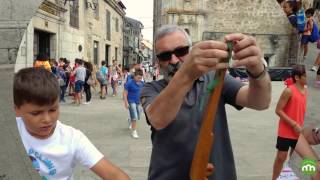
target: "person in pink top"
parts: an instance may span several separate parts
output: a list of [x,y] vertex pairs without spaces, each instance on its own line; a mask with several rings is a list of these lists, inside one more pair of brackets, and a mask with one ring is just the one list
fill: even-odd
[[292,68],[292,72],[291,76],[294,83],[286,87],[282,93],[276,107],[276,113],[280,118],[279,122],[278,135],[276,147],[278,149],[273,168],[273,173],[272,180],[276,180],[280,174],[283,167],[283,165],[287,158],[289,148],[291,147],[291,153],[293,149],[294,150],[304,123],[304,118],[306,110],[307,93],[306,82],[306,73],[304,65],[294,65]]

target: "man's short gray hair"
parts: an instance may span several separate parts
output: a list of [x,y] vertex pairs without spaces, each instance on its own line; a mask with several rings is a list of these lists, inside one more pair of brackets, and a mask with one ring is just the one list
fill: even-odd
[[192,45],[192,41],[188,33],[182,28],[176,25],[164,25],[162,26],[156,31],[154,39],[154,43],[155,45],[157,41],[168,34],[178,31],[182,32],[185,36],[189,46],[191,47]]

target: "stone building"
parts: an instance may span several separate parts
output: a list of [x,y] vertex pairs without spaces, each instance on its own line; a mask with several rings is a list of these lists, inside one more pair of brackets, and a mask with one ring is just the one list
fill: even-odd
[[58,59],[63,56],[72,62],[76,58],[81,58],[99,65],[102,60],[107,60],[107,64],[111,64],[112,60],[122,60],[123,36],[123,19],[125,15],[125,7],[121,1],[111,0],[75,0],[71,1],[57,0],[45,0],[40,6],[36,13],[29,23],[27,30],[21,42],[16,64],[16,70],[28,66],[32,66],[33,62],[38,54],[45,54],[51,59]]
[[[270,67],[279,66],[287,66],[298,61],[295,53],[299,50],[293,44],[297,44],[297,41],[291,31],[291,27],[283,11],[277,1],[271,1],[251,0],[253,1],[243,0],[234,1],[232,0],[178,0],[174,1],[166,0],[158,0],[154,2],[154,24],[155,30],[164,24],[177,24],[187,30],[191,36],[193,43],[202,39],[210,39],[221,40],[223,36],[229,33],[238,32],[249,34],[255,36],[259,44]],[[314,2],[309,0],[303,2],[306,7],[311,5]],[[293,39],[296,43],[291,43]]]
[[164,24],[176,24],[184,28],[191,36],[193,42],[199,41],[202,37],[203,27],[206,14],[205,9],[205,0],[177,0],[173,1],[169,0],[154,0],[154,31]]
[[151,42],[145,39],[143,39],[141,43],[141,48],[140,48],[143,55],[143,59],[142,64],[146,64],[144,65],[148,66],[153,64],[152,60],[153,56],[153,46]]
[[141,63],[143,60],[143,56],[140,50],[141,43],[142,39],[141,30],[143,28],[143,24],[139,21],[128,17],[125,17],[124,24],[124,38],[123,57],[123,62],[124,66],[130,66],[136,63]]
[[16,179],[40,180],[39,174],[35,172],[30,162],[30,158],[26,155],[24,147],[17,129],[17,124],[15,120],[15,114],[12,107],[14,106],[12,98],[13,96],[12,87],[14,72],[14,67],[16,54],[18,51],[19,45],[23,36],[28,23],[35,12],[35,7],[40,4],[41,0],[24,1],[18,0],[1,0],[0,11],[0,79],[1,83],[0,94],[0,100],[1,104],[0,113],[0,142],[1,146],[0,151],[0,180]]

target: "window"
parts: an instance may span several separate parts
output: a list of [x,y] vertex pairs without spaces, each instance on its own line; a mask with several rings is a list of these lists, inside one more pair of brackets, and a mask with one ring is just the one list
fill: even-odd
[[111,23],[110,25],[111,18],[110,11],[107,10],[106,15],[106,36],[107,40],[109,40],[110,42],[111,38]]
[[115,47],[115,60],[118,60],[118,49],[119,48]]
[[115,23],[116,32],[119,32],[119,20],[120,19],[116,18]]
[[185,30],[188,35],[190,35],[189,29],[187,27]]
[[319,10],[320,8],[320,1],[318,0],[314,0],[313,7],[315,9]]
[[70,9],[70,26],[77,28],[79,28],[79,5],[78,0],[73,0],[75,1],[70,1],[69,7]]
[[94,60],[94,64],[98,65],[98,60],[99,56],[98,58],[99,48],[99,42],[98,41],[94,41],[93,46]]
[[95,18],[98,19],[99,19],[99,1],[98,0],[94,0],[93,2],[94,10]]

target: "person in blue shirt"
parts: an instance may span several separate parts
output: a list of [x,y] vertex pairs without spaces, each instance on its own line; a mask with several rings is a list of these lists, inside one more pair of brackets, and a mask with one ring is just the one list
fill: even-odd
[[297,28],[297,18],[296,14],[298,10],[297,3],[296,1],[285,1],[283,5],[283,9],[287,16],[289,20],[289,21],[294,28]]
[[108,72],[108,68],[106,66],[106,61],[102,61],[101,63],[101,67],[99,71],[97,71],[96,76],[97,79],[100,84],[100,99],[105,99],[107,94],[108,94],[107,89],[107,82],[108,76],[107,78]]
[[134,73],[134,75],[132,79],[128,80],[128,82],[126,82],[124,91],[123,96],[124,103],[126,108],[129,109],[131,124],[132,136],[133,138],[137,138],[139,137],[136,129],[136,121],[140,119],[140,111],[141,107],[140,102],[140,94],[141,90],[144,85],[144,82],[142,81],[143,73],[141,69],[136,69]]

